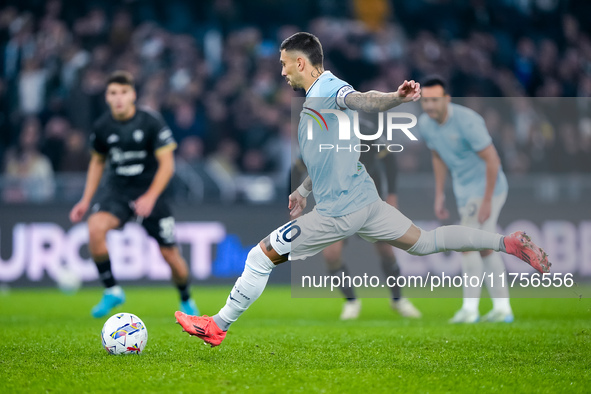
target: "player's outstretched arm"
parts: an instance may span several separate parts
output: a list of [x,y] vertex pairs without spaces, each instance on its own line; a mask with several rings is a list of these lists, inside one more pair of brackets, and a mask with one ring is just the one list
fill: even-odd
[[414,80],[408,81],[405,80],[399,87],[396,92],[381,92],[373,90],[366,92],[352,92],[345,97],[345,103],[349,109],[371,113],[386,111],[403,103],[413,101],[419,100],[421,96],[420,84]]
[[82,199],[71,209],[70,218],[71,222],[76,223],[82,220],[88,209],[91,201],[97,190],[104,170],[106,157],[93,151],[88,169],[86,183]]
[[308,176],[304,181],[289,197],[289,203],[288,207],[290,210],[290,217],[293,219],[299,217],[305,208],[307,203],[307,197],[312,190],[312,182],[310,177]]

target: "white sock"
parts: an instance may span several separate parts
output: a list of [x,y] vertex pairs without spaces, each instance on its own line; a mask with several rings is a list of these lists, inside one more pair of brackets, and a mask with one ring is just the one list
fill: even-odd
[[122,289],[119,285],[115,285],[115,286],[108,288],[107,287],[104,291],[104,294],[108,294],[113,295],[120,296],[123,294],[123,290]]
[[505,251],[503,239],[503,235],[463,226],[455,225],[438,227],[434,230],[428,231],[421,230],[421,234],[418,241],[406,252],[415,255],[426,255],[439,252],[450,251],[456,251],[460,252],[469,251],[477,251],[491,249],[495,251]]
[[[511,312],[508,286],[502,287],[500,276],[505,275],[504,283],[507,284],[506,269],[501,257],[498,253],[493,253],[481,259],[483,260],[484,266],[484,271],[486,272],[485,281],[493,303],[493,310],[501,310],[507,312]],[[491,286],[489,274],[493,274],[492,288]]]
[[[480,254],[477,252],[462,253],[462,267],[463,275],[465,274],[469,278],[474,276],[481,279],[483,272],[483,263]],[[462,308],[471,312],[478,312],[481,289],[479,286],[470,286],[470,282],[469,280],[464,284],[463,291],[463,304]]]
[[268,280],[270,273],[275,266],[269,258],[264,253],[259,245],[257,245],[251,249],[248,255],[243,273],[237,280],[233,288],[228,297],[225,305],[213,318],[219,328],[226,331],[233,322],[235,322],[262,293]]

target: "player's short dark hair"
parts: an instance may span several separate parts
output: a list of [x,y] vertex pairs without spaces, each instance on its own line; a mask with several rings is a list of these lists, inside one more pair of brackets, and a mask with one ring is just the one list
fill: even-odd
[[432,75],[425,78],[424,79],[421,83],[421,87],[426,87],[441,86],[443,89],[445,94],[448,94],[448,89],[446,80],[442,77],[438,75]]
[[127,85],[135,89],[133,76],[130,72],[122,70],[117,70],[110,74],[107,80],[107,87],[112,83],[120,84],[123,85]]
[[323,66],[323,51],[322,46],[318,38],[313,34],[305,32],[298,32],[287,38],[283,41],[279,49],[288,51],[295,50],[300,51],[307,56],[313,66]]

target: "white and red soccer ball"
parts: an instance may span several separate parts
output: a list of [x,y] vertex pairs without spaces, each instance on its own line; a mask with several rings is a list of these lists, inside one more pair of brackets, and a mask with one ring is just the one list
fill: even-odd
[[141,354],[146,345],[148,338],[148,332],[146,327],[142,320],[135,315],[128,313],[119,313],[110,317],[104,324],[101,334],[103,346],[107,352],[114,355],[127,354]]

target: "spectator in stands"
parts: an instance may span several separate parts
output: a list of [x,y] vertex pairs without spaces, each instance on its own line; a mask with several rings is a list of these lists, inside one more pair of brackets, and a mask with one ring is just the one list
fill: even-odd
[[19,82],[19,108],[21,113],[25,115],[38,115],[43,111],[45,104],[47,77],[47,72],[41,67],[40,60],[35,57],[30,57],[24,61],[24,66],[20,73]]
[[182,141],[179,148],[176,171],[176,176],[182,179],[190,196],[199,200],[207,199],[214,201],[218,201],[220,197],[220,188],[211,176],[206,167],[206,163],[204,159],[204,148],[202,140],[198,137],[194,136],[189,136]]
[[64,154],[60,161],[59,170],[61,172],[67,172],[71,173],[73,172],[86,173],[90,159],[90,154],[86,142],[87,138],[85,134],[79,130],[72,129],[66,139],[65,153]]
[[41,151],[50,161],[54,171],[59,171],[60,165],[66,149],[66,140],[70,133],[70,125],[67,119],[59,116],[55,116],[50,118],[45,127],[44,140],[42,146]]
[[[289,119],[293,92],[285,92],[276,61],[276,49],[284,38],[303,29],[317,34],[324,44],[326,68],[359,86],[361,90],[386,89],[401,80],[420,77],[435,72],[449,78],[455,97],[468,96],[591,96],[591,30],[587,21],[591,6],[576,0],[563,5],[550,1],[509,1],[473,0],[469,2],[381,0],[351,2],[351,7],[337,7],[331,2],[313,7],[280,7],[263,0],[250,0],[247,7],[237,1],[216,1],[210,6],[198,2],[160,7],[154,2],[132,2],[120,7],[105,1],[91,5],[74,0],[51,0],[40,6],[38,0],[20,0],[17,6],[0,6],[0,151],[18,143],[22,115],[37,115],[43,125],[56,116],[65,116],[72,126],[87,134],[93,120],[104,110],[104,76],[115,68],[125,68],[137,75],[138,102],[166,115],[179,140],[195,135],[202,139],[204,160],[231,177],[242,174],[274,171],[279,161],[270,158],[268,145],[275,148],[281,126],[275,119]],[[566,170],[552,157],[576,140],[586,145],[580,120],[591,111],[590,99],[577,100],[573,137],[559,138],[546,132],[563,124],[562,108],[540,110],[548,119],[529,119],[529,109],[516,104],[514,113],[501,111],[496,137],[508,150],[500,153],[507,172],[556,171]],[[403,171],[415,172],[430,168],[429,156],[410,149],[400,162]],[[589,171],[581,158],[567,166],[571,170]],[[55,167],[60,152],[44,145]],[[265,23],[263,15],[273,9],[272,22]]]
[[205,135],[205,130],[203,116],[198,110],[196,104],[187,100],[181,100],[174,109],[173,115],[171,120],[167,122],[169,124],[175,139],[179,144],[186,138],[190,136],[196,136],[203,139]]
[[34,201],[38,202],[48,200],[53,196],[54,190],[54,173],[49,159],[39,152],[40,127],[41,127],[38,119],[34,117],[28,117],[24,121],[20,136],[19,145],[15,148],[11,149],[7,154],[4,174],[6,175],[9,186],[4,191],[4,201]]

